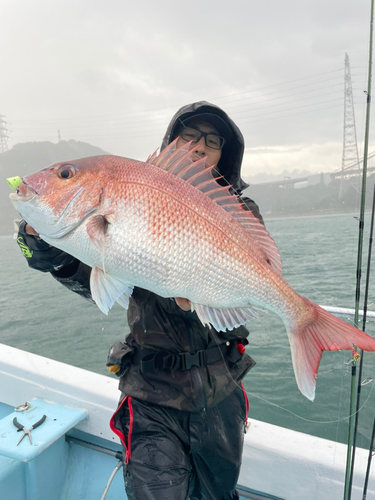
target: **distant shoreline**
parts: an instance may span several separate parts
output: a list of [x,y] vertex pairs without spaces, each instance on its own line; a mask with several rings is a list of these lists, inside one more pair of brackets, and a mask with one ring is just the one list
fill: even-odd
[[[322,210],[307,211],[293,212],[288,211],[282,212],[269,212],[262,215],[265,220],[270,219],[282,218],[295,217],[320,216],[331,215],[342,215],[346,214],[351,215],[356,215],[356,212],[352,210],[344,210],[340,211],[336,209],[328,210],[330,209],[324,209]],[[367,213],[371,210],[366,210]]]

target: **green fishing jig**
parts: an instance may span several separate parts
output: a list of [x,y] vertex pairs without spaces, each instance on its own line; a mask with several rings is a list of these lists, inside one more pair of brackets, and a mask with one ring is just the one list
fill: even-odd
[[22,179],[18,176],[13,177],[7,178],[7,182],[10,187],[14,190],[18,188],[18,186],[22,183]]

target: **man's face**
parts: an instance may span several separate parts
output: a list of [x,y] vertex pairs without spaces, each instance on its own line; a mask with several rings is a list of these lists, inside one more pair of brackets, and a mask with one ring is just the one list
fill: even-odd
[[[198,142],[192,142],[190,146],[189,150],[194,152],[192,159],[196,161],[206,156],[206,166],[217,165],[221,157],[222,151],[221,149],[214,149],[206,145],[205,136],[202,136]],[[197,120],[198,121],[190,121],[188,126],[198,130],[204,133],[210,133],[219,134],[218,130],[212,125],[210,123]],[[179,136],[176,144],[177,148],[181,147],[189,141]]]

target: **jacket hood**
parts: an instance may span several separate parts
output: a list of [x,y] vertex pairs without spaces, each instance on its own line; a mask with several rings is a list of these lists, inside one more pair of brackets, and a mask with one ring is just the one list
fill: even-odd
[[240,194],[249,185],[241,179],[241,167],[244,150],[244,139],[240,130],[222,109],[215,105],[205,101],[201,101],[181,107],[173,117],[168,127],[161,146],[161,151],[177,137],[176,133],[179,127],[181,121],[203,114],[208,114],[215,115],[225,122],[233,136],[224,144],[220,161],[218,162],[217,169],[230,185]]

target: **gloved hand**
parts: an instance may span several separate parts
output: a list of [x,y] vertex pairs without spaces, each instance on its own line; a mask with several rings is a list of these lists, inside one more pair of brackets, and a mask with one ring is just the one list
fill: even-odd
[[27,260],[29,267],[44,272],[54,272],[73,263],[77,259],[63,251],[51,246],[38,237],[30,234],[27,234],[25,228],[27,223],[25,221],[21,221],[17,238],[17,242],[21,249],[22,253]]
[[109,351],[106,364],[107,368],[110,372],[115,374],[119,377],[123,376],[132,362],[132,357],[134,353],[134,349],[126,343],[120,341],[116,341],[111,347]]

